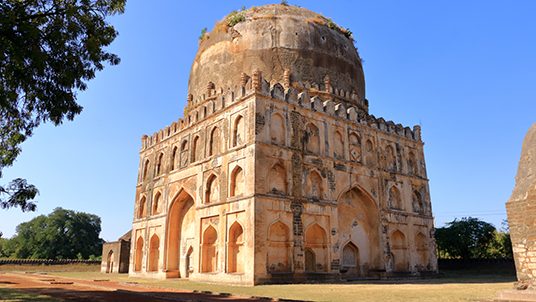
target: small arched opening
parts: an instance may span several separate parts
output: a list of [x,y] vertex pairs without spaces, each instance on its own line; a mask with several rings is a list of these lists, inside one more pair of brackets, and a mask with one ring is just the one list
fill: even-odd
[[243,247],[243,228],[238,222],[234,222],[231,226],[229,230],[229,237],[227,246],[228,248],[228,273],[244,273],[244,260],[241,254]]

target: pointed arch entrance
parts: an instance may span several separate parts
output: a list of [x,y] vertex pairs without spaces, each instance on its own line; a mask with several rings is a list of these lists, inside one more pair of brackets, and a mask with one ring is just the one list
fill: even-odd
[[359,255],[359,250],[356,245],[351,242],[349,242],[343,247],[342,251],[341,264],[342,262],[341,268],[341,272],[347,275],[359,275],[360,271],[359,264],[360,264]]
[[338,218],[339,242],[342,244],[350,239],[353,244],[346,249],[346,254],[342,253],[343,261],[345,254],[348,260],[352,257],[356,262],[354,272],[361,274],[366,274],[369,269],[382,269],[382,251],[380,248],[380,236],[379,213],[378,208],[373,198],[365,191],[358,187],[354,187],[345,192],[339,197],[337,206]]
[[188,258],[186,247],[188,242],[193,240],[195,233],[195,210],[193,197],[182,190],[174,199],[169,209],[166,233],[167,242],[166,257],[166,263],[167,277],[171,278],[175,277],[188,276],[187,272],[191,263],[187,263],[186,259]]
[[107,264],[106,273],[113,273],[114,261],[114,254],[112,250],[110,250],[110,251],[107,258]]

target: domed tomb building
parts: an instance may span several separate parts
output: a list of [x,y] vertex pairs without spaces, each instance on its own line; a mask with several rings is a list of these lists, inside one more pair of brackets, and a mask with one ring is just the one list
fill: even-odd
[[436,272],[437,268],[430,197],[420,127],[408,128],[369,114],[362,64],[350,32],[336,25],[329,19],[303,8],[285,5],[268,5],[232,13],[202,37],[190,74],[187,103],[183,117],[153,135],[142,137],[130,260],[130,275],[159,278],[189,278],[193,280],[250,285],[262,283],[313,280],[330,280]]

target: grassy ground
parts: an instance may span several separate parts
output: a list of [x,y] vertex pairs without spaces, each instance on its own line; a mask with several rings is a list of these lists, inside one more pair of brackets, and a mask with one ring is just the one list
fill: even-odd
[[5,302],[18,302],[22,301],[39,302],[57,302],[61,300],[59,300],[43,295],[39,295],[25,292],[1,287],[3,285],[0,285],[0,301]]
[[211,291],[221,293],[228,293],[244,296],[260,296],[317,301],[344,301],[353,302],[357,300],[362,301],[476,301],[491,300],[496,297],[497,291],[512,288],[513,276],[501,275],[489,275],[467,274],[460,272],[450,272],[437,279],[417,280],[409,282],[359,282],[335,284],[305,284],[283,285],[266,285],[251,287],[231,286],[194,282],[182,280],[151,280],[136,278],[132,278],[122,275],[106,275],[98,273],[86,273],[64,272],[51,274],[68,277],[86,279],[106,279],[129,282],[136,282],[153,287],[173,288],[187,290]]
[[66,265],[0,265],[0,272],[61,272],[100,272],[100,265],[90,264],[68,264]]
[[[494,299],[498,290],[511,289],[516,277],[511,272],[493,269],[483,270],[466,270],[444,271],[439,278],[422,280],[400,281],[355,282],[351,283],[327,284],[266,285],[251,287],[231,286],[194,282],[183,280],[155,280],[136,278],[130,278],[126,275],[104,274],[94,271],[76,271],[69,267],[61,271],[60,267],[56,267],[53,271],[47,270],[48,275],[53,275],[90,280],[99,279],[108,279],[113,281],[136,282],[148,286],[158,288],[172,288],[186,290],[211,291],[217,293],[229,293],[242,296],[263,296],[318,301],[387,301],[489,301]],[[24,268],[18,267],[17,271],[29,271]],[[46,271],[37,269],[31,271]]]

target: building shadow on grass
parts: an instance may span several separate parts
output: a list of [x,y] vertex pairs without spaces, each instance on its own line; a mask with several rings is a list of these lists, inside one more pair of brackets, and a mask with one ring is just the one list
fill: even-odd
[[[57,301],[55,299],[63,301],[92,301],[107,302],[118,301],[141,302],[149,301],[153,302],[186,301],[210,301],[214,302],[229,301],[249,301],[254,302],[279,301],[298,302],[306,300],[280,299],[282,298],[274,299],[270,297],[255,297],[233,296],[228,293],[196,292],[176,292],[156,291],[134,291],[122,289],[110,290],[111,291],[104,290],[100,291],[96,290],[79,290],[67,286],[59,288],[14,288],[4,292],[1,298],[4,299],[18,301]],[[41,295],[41,298],[34,296],[24,296],[25,293],[35,295]],[[23,296],[24,300],[19,299]]]

